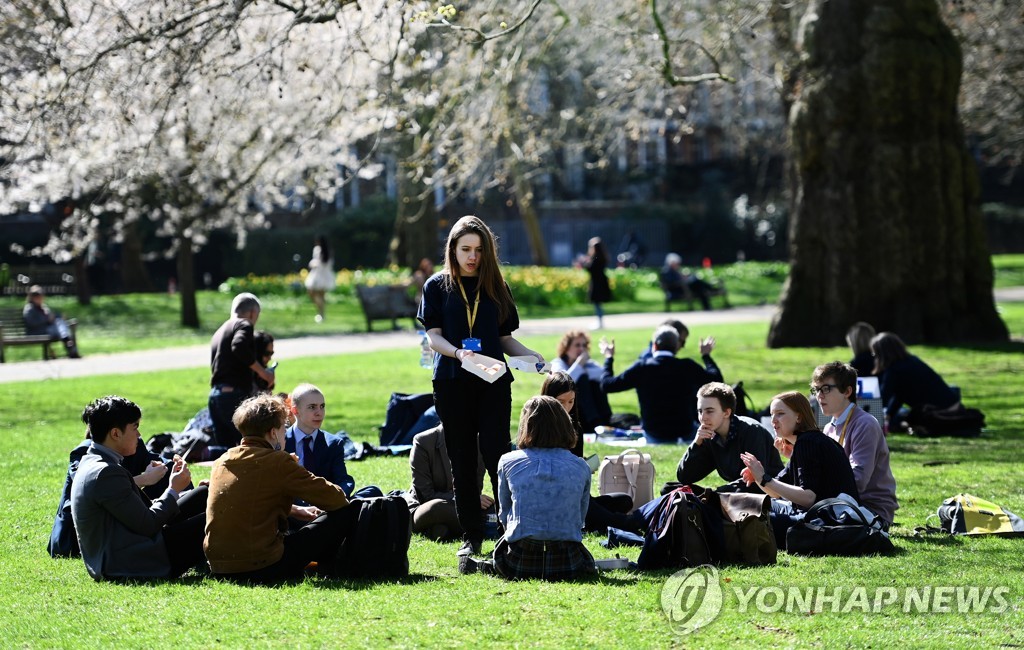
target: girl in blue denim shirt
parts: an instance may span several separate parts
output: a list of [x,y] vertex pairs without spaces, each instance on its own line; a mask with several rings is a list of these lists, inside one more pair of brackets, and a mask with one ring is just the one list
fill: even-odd
[[[568,415],[557,399],[547,396],[536,396],[527,401],[522,410],[517,441],[518,450],[502,455],[498,467],[499,518],[506,532],[493,551],[493,569],[508,579],[540,578],[547,580],[561,580],[595,575],[596,571],[593,557],[582,543],[582,531],[590,497],[591,473],[588,464],[570,451],[576,444],[576,433]],[[461,572],[488,571],[491,565],[469,559],[459,564]]]

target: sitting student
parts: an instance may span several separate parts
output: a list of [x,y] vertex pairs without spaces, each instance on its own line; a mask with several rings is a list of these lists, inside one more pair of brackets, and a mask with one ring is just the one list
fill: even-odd
[[[585,519],[585,531],[605,533],[608,527],[612,527],[636,532],[640,530],[644,520],[627,515],[633,508],[632,496],[624,493],[613,493],[595,497],[591,496]],[[574,455],[583,458],[583,441],[579,415],[579,404],[576,398],[576,387],[571,377],[566,372],[552,372],[545,379],[541,388],[541,394],[555,398],[568,413],[577,437],[577,443],[571,450]]]
[[499,490],[499,518],[506,532],[495,548],[492,561],[479,561],[466,555],[459,558],[459,573],[496,572],[509,579],[539,578],[547,580],[560,580],[596,575],[594,558],[582,543],[582,530],[590,496],[591,471],[586,462],[571,453],[576,441],[576,435],[568,415],[556,399],[544,395],[528,399],[522,410],[517,441],[518,450],[502,455],[498,468]]
[[886,530],[892,524],[895,510],[899,508],[896,496],[896,482],[890,468],[890,455],[886,439],[876,418],[857,406],[856,385],[857,373],[851,365],[836,361],[819,366],[814,370],[811,381],[811,393],[816,396],[823,413],[832,419],[824,428],[823,433],[838,442],[848,456],[862,504],[880,517]]
[[[349,501],[341,487],[311,473],[284,451],[287,409],[277,397],[263,394],[246,399],[234,413],[233,424],[243,435],[240,445],[230,449],[215,462],[211,474],[204,549],[213,573],[236,581],[268,584],[302,577],[305,566],[315,560],[320,570],[330,572],[341,543],[353,524],[352,517],[357,509],[347,508]],[[289,533],[288,517],[310,522],[298,530]],[[293,504],[297,498],[315,505],[301,506]]]
[[589,335],[584,330],[569,330],[561,339],[556,349],[556,358],[552,360],[552,371],[565,371],[575,383],[581,422],[584,431],[594,431],[597,426],[608,425],[612,422],[612,410],[609,404],[607,395],[601,387],[601,380],[604,367],[591,359],[589,351],[591,341]]
[[29,288],[22,314],[27,335],[47,335],[51,337],[60,339],[64,344],[68,358],[76,359],[81,358],[76,346],[74,337],[70,327],[67,323],[58,313],[51,310],[44,302],[44,293],[42,287],[38,285],[33,285]]
[[[955,408],[961,403],[958,394],[932,368],[915,356],[909,353],[903,341],[895,333],[883,332],[871,339],[871,347],[875,362],[874,372],[879,377],[880,389],[889,431],[905,430],[907,424],[912,426],[926,406],[942,410]],[[906,403],[910,413],[901,412],[901,408]]]
[[[410,490],[403,495],[409,504],[412,512],[412,531],[437,541],[450,541],[462,538],[463,530],[458,520],[454,499],[454,482],[442,425],[414,435],[410,461],[412,484]],[[481,510],[489,510],[495,501],[488,495],[481,493],[480,504]],[[482,492],[484,471],[482,457],[478,465],[478,482]]]
[[807,398],[799,392],[792,391],[777,395],[771,400],[770,409],[773,427],[779,439],[792,444],[792,451],[789,462],[781,472],[774,476],[766,471],[760,461],[752,454],[745,452],[740,456],[746,466],[742,475],[749,484],[758,484],[772,499],[771,520],[778,547],[786,549],[786,533],[792,525],[802,520],[808,508],[818,501],[844,493],[855,499],[859,498],[852,470],[843,449],[834,441],[817,430],[816,421]]
[[698,416],[700,423],[695,439],[683,456],[677,468],[677,482],[687,485],[700,482],[716,469],[719,476],[728,483],[717,488],[721,492],[747,491],[761,493],[760,488],[754,484],[748,486],[740,475],[745,466],[740,457],[742,451],[749,452],[759,460],[770,476],[776,475],[784,468],[778,450],[774,447],[772,434],[753,419],[734,415],[737,395],[727,383],[713,382],[704,385],[697,392]]
[[[70,452],[64,487],[47,547],[50,557],[76,557],[81,555],[71,513],[71,491],[74,479],[82,459],[92,444],[88,437]],[[165,491],[169,484],[168,467],[158,455],[150,452],[140,436],[135,454],[124,456],[120,464],[134,477],[134,481],[150,500],[158,498]]]
[[876,335],[875,328],[866,322],[857,322],[848,329],[846,336],[846,340],[854,356],[850,364],[856,371],[858,377],[866,377],[874,375],[874,360],[870,344],[872,338]]
[[316,476],[320,476],[341,487],[348,497],[363,498],[382,496],[381,490],[375,486],[367,486],[353,493],[355,481],[347,472],[345,461],[344,440],[341,436],[330,434],[320,429],[325,417],[326,407],[324,395],[316,386],[306,383],[296,386],[291,395],[291,410],[296,422],[285,431],[285,452],[296,453],[300,464]]
[[170,472],[169,487],[152,503],[144,496],[129,471],[120,464],[123,458],[137,452],[141,410],[135,403],[118,396],[109,396],[90,403],[81,414],[92,442],[77,471],[71,488],[71,508],[82,556],[89,573],[95,580],[133,578],[163,578],[179,576],[192,567],[202,563],[202,540],[207,492],[204,487],[184,492],[192,479],[187,464],[177,456]]
[[615,343],[602,341],[602,352],[606,358],[601,387],[608,393],[636,389],[647,443],[673,443],[680,439],[690,440],[696,430],[696,393],[700,386],[713,381],[723,381],[722,374],[709,356],[714,347],[714,339],[701,342],[701,352],[704,362],[703,368],[691,359],[681,359],[674,357],[680,346],[678,332],[670,326],[660,326],[652,336],[653,358],[634,363],[620,375],[614,376],[613,368]]

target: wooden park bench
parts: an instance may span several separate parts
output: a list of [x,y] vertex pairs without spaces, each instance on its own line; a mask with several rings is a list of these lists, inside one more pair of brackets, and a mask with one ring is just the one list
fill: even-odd
[[4,295],[12,295],[25,296],[32,285],[40,285],[45,295],[75,295],[77,290],[77,279],[72,265],[41,265],[9,266],[5,264],[0,267],[0,292]]
[[409,294],[409,288],[405,285],[379,285],[375,286],[357,285],[356,289],[358,297],[366,319],[368,331],[372,331],[372,321],[376,320],[391,319],[393,329],[398,329],[397,319],[407,317],[413,319],[414,328],[418,306]]
[[[2,307],[0,311],[0,363],[6,362],[5,349],[10,346],[38,345],[42,347],[43,360],[55,359],[56,355],[51,348],[52,343],[62,343],[59,337],[46,334],[32,335],[26,333],[21,307]],[[76,335],[77,319],[65,319],[71,332],[72,343],[76,343]]]

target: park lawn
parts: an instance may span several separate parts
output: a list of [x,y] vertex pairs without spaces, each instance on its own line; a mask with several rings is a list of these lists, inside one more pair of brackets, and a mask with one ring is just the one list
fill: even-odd
[[[672,570],[641,574],[622,570],[605,573],[598,582],[578,584],[513,583],[489,576],[458,576],[453,544],[437,544],[414,536],[410,552],[411,576],[399,582],[372,583],[308,579],[301,584],[271,588],[244,588],[189,573],[182,581],[127,585],[92,582],[80,560],[52,560],[44,553],[70,450],[81,438],[80,409],[94,397],[118,392],[143,406],[142,435],[178,430],[206,402],[206,369],[28,382],[5,386],[0,398],[0,479],[6,510],[0,544],[1,637],[6,647],[272,647],[449,647],[453,646],[630,647],[843,646],[979,647],[1024,645],[1024,575],[1020,570],[1024,539],[915,537],[912,532],[946,498],[962,491],[985,497],[1024,515],[1024,472],[1019,463],[1024,417],[1018,404],[1024,356],[1018,343],[988,348],[914,348],[950,381],[962,386],[966,403],[986,411],[989,428],[981,439],[917,439],[896,433],[889,438],[901,505],[893,532],[897,556],[854,559],[798,557],[780,553],[777,566],[721,568],[724,608],[713,623],[690,636],[674,633],[660,607],[661,588]],[[430,374],[418,367],[417,350],[290,360],[279,369],[279,387],[311,380],[323,389],[328,399],[328,430],[347,429],[355,439],[374,441],[390,391],[428,392]],[[714,355],[729,381],[743,380],[760,408],[776,391],[806,388],[814,364],[849,355],[844,348],[766,350],[767,324],[735,324],[693,330],[692,337],[715,335],[720,343]],[[1003,587],[1009,608],[1001,612],[905,612],[897,603],[874,612],[842,611],[853,589],[948,587]],[[742,611],[735,591],[753,587],[840,589],[838,604],[812,613],[773,611],[771,597]],[[373,458],[348,467],[359,484],[377,484],[386,491],[410,485],[406,458]],[[649,331],[615,331],[621,370],[644,345]],[[650,447],[660,481],[672,479],[682,448]],[[539,388],[540,378],[517,373],[512,397],[516,409]],[[1003,314],[1018,340],[1024,332],[1024,305],[1007,305]],[[637,412],[634,393],[612,395],[614,410]],[[592,534],[584,540],[597,558],[614,556]],[[540,350],[553,350],[557,337],[545,336],[524,341]],[[588,445],[589,451],[605,454],[621,451],[615,447]],[[195,467],[195,478],[208,476],[208,468]],[[639,549],[617,550],[635,560]]]

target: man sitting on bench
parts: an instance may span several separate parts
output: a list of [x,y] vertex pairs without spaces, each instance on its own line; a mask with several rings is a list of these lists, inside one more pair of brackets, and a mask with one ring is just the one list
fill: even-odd
[[52,311],[44,302],[44,293],[42,287],[38,285],[32,285],[29,289],[23,311],[23,318],[27,335],[48,335],[63,342],[68,358],[76,359],[81,358],[70,328],[57,312]]
[[689,269],[681,268],[681,257],[674,253],[670,253],[666,256],[665,265],[660,274],[660,282],[666,298],[666,311],[669,311],[669,302],[686,299],[691,296],[699,300],[704,310],[708,311],[712,309],[710,299],[715,287],[691,273]]

